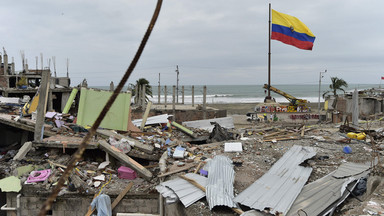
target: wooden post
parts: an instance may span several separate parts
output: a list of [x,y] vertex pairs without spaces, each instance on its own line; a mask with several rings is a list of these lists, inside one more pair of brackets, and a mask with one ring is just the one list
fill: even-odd
[[182,104],[184,104],[184,86],[182,86]]
[[194,85],[192,85],[192,107],[194,107]]
[[164,86],[164,94],[165,102],[164,100],[165,107],[166,109],[167,105],[167,86]]
[[149,101],[146,108],[145,112],[143,116],[140,128],[143,132],[144,127],[148,117],[152,104],[152,103],[153,102]]
[[114,91],[115,87],[114,89],[114,84],[112,80],[110,83],[110,91]]
[[175,102],[176,91],[176,87],[174,84],[173,89],[173,98],[172,103],[173,117],[173,121],[175,121],[175,104],[176,100]]
[[43,70],[42,73],[42,79],[40,84],[39,93],[39,101],[37,109],[37,116],[35,128],[34,137],[34,141],[41,141],[45,117],[45,115],[47,104],[47,100],[49,88],[50,72],[47,70]]
[[206,86],[204,86],[203,91],[203,119],[206,119],[206,98],[207,90]]

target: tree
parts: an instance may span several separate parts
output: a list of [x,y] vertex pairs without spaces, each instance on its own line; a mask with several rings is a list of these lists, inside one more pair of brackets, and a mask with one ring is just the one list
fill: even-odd
[[[150,85],[149,86],[149,81],[144,78],[141,78],[135,81],[137,82],[134,84],[129,84],[129,89],[131,90],[132,94],[132,96],[135,96],[134,101],[136,105],[139,101],[140,96],[142,91],[143,85],[145,85],[145,100],[147,101],[149,100],[149,96],[152,97],[152,89]],[[137,89],[137,93],[136,91]]]
[[338,98],[337,91],[339,90],[344,92],[345,94],[345,90],[342,88],[345,87],[347,88],[348,86],[347,82],[340,78],[335,77],[331,77],[331,82],[332,82],[329,87],[331,89],[327,91],[323,94],[323,96],[324,98],[326,94],[331,93],[335,96],[335,99],[332,105],[333,108],[336,109],[337,100]]

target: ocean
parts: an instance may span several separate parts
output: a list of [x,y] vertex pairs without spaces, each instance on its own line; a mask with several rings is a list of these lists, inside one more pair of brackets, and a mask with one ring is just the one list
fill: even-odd
[[[266,95],[265,90],[262,85],[207,85],[207,95],[206,99],[207,103],[258,103],[263,102]],[[297,98],[307,100],[314,103],[318,102],[319,94],[319,85],[274,85],[272,86],[283,91]],[[201,104],[203,101],[203,85],[195,85],[194,88],[194,104]],[[370,84],[349,84],[348,88],[344,89],[347,91],[353,91],[355,88],[359,90],[371,88],[378,88],[380,85]],[[184,88],[184,104],[192,104],[192,86],[187,84]],[[289,102],[286,98],[271,91],[271,96],[278,102]],[[150,99],[155,103],[158,103],[158,86],[152,86],[153,98]],[[173,86],[169,85],[167,88],[167,102],[172,103]],[[329,90],[329,84],[325,84],[321,86],[320,102],[325,100],[321,97],[325,91]],[[179,88],[178,102],[182,103],[182,88],[180,85]],[[164,103],[164,86],[161,86],[161,103]],[[94,86],[90,88],[109,89],[109,86]]]

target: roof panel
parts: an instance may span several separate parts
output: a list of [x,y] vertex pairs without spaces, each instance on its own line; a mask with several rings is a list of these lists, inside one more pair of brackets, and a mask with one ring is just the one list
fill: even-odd
[[235,201],[254,209],[263,210],[266,208],[270,208],[272,212],[282,212],[284,215],[288,210],[302,189],[312,171],[312,168],[299,166],[302,162],[316,155],[315,149],[311,147],[304,147],[295,145],[287,152],[272,166],[270,170],[250,186],[238,195],[234,200]]

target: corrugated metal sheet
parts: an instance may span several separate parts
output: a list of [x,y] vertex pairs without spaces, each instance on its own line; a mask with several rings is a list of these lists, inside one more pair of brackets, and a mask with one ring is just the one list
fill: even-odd
[[369,165],[353,163],[345,163],[341,165],[340,166],[333,175],[333,177],[338,178],[343,178],[360,174],[369,169],[370,167]]
[[[172,116],[173,115],[163,114],[162,115],[152,116],[147,118],[145,125],[149,125],[156,124],[166,123],[168,122],[168,118]],[[141,125],[142,121],[142,119],[136,119],[138,120],[133,120],[132,122],[135,126],[139,127]]]
[[166,199],[166,203],[173,203],[179,200],[177,196],[172,190],[167,187],[160,184],[155,187],[158,192]]
[[233,189],[234,177],[234,171],[233,167],[232,162],[227,156],[218,155],[213,158],[205,167],[208,171],[208,183],[206,187],[206,198],[208,202],[210,209],[216,206],[227,206],[231,208],[237,207],[236,203],[233,201],[234,195]]
[[306,182],[313,168],[300,166],[302,162],[316,155],[315,149],[311,147],[305,147],[296,145],[284,154],[282,158],[273,165],[270,170],[235,198],[234,201],[250,207],[254,209],[263,210],[266,208],[270,209],[273,214],[279,212],[285,215],[300,192]]
[[214,126],[215,125],[211,125],[211,122],[216,122],[222,127],[227,129],[231,129],[234,128],[234,124],[233,119],[232,117],[224,117],[222,118],[217,118],[204,120],[188,121],[182,123],[184,126],[189,127],[203,129],[207,130],[211,132],[213,130]]
[[[326,209],[330,206],[336,202],[341,199],[345,191],[345,187],[350,183],[368,174],[369,166],[358,164],[350,163],[346,163],[342,165],[335,171],[320,179],[305,186],[293,204],[291,208],[287,214],[287,216],[296,216],[299,210],[304,211],[309,215],[319,215],[325,213]],[[334,175],[341,176],[340,173],[347,177],[343,178],[337,178],[333,177]],[[348,166],[350,171],[348,174]],[[355,176],[349,177],[354,174]]]
[[[160,185],[164,186],[170,189],[175,193],[186,208],[198,200],[204,197],[205,193],[203,191],[191,184],[187,181],[183,179],[179,178],[175,178],[177,179],[170,180],[162,183]],[[188,176],[186,177],[193,179],[197,182],[204,187],[207,185],[207,178],[193,173],[189,173],[185,175]]]

